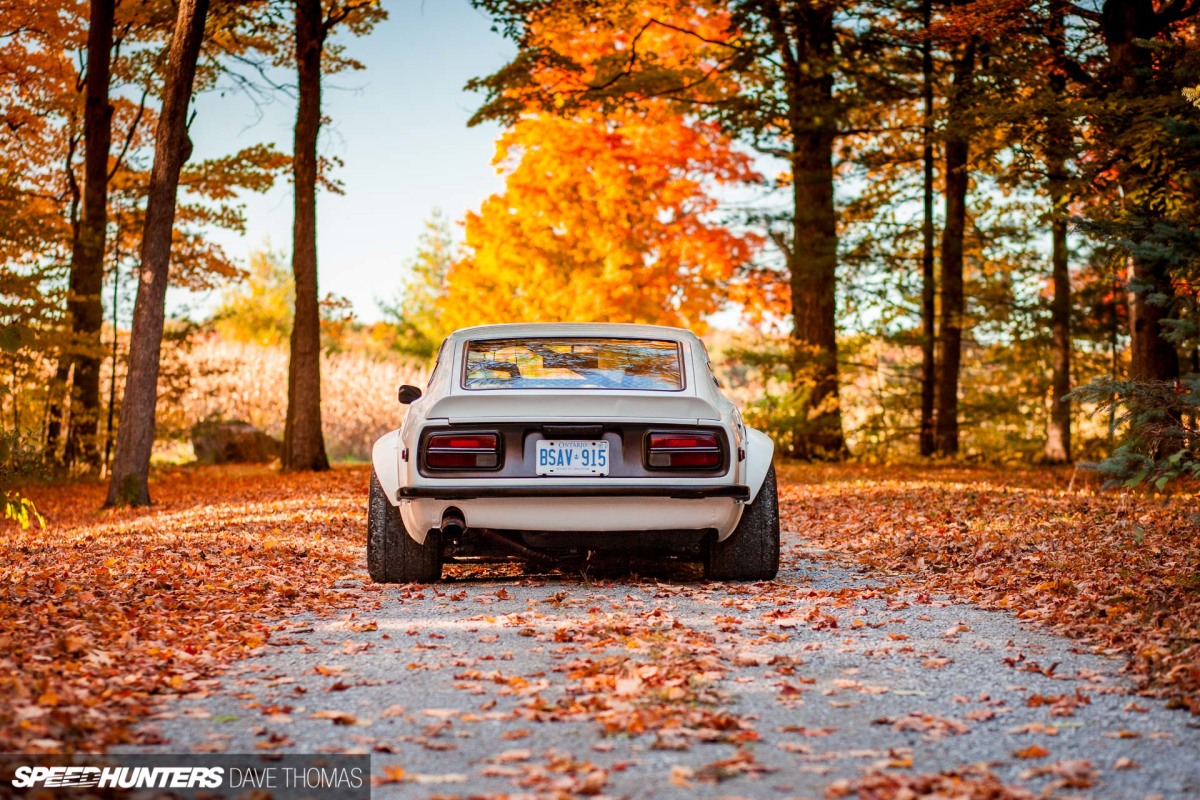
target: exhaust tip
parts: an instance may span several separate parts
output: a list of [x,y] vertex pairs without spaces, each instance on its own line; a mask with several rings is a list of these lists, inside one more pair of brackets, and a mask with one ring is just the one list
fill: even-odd
[[466,529],[466,524],[461,511],[455,508],[450,508],[445,511],[442,518],[441,526],[441,530],[444,535],[455,537],[461,535]]

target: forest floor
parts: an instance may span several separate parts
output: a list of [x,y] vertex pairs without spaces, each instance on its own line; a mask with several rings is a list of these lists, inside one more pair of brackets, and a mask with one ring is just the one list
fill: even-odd
[[1200,789],[1194,754],[1200,738],[1200,526],[1195,498],[1104,492],[1071,471],[790,465],[779,470],[785,533],[784,567],[777,582],[708,585],[689,572],[616,576],[523,575],[453,567],[443,585],[419,589],[368,584],[362,550],[368,467],[340,468],[326,475],[282,475],[263,468],[183,468],[156,475],[153,508],[98,512],[104,487],[89,483],[28,487],[48,523],[46,530],[7,531],[0,544],[6,591],[0,600],[0,746],[8,751],[90,751],[132,745],[170,751],[372,750],[381,790],[400,795],[522,792],[643,796],[643,790],[740,796],[892,796],[904,786],[919,797],[953,785],[967,797],[1017,798],[1030,791],[1081,792],[1090,797],[1183,797]]

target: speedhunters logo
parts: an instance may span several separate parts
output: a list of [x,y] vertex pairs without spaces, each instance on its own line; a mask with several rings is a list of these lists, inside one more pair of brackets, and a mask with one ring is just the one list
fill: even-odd
[[46,788],[192,788],[216,789],[224,785],[223,780],[225,771],[223,767],[203,768],[181,767],[119,767],[71,766],[37,767],[22,766],[16,769],[12,784],[13,788],[32,788],[40,785]]
[[142,756],[129,755],[29,756],[0,755],[0,800],[8,797],[65,800],[85,800],[134,797],[148,790],[165,791],[170,797],[203,800],[248,797],[281,800],[370,800],[370,756],[332,755],[207,755],[193,754]]

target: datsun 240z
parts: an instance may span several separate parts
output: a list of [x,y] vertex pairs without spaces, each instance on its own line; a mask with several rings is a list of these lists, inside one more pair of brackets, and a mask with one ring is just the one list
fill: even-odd
[[410,406],[400,428],[381,437],[373,447],[367,544],[369,574],[375,582],[431,582],[440,579],[443,563],[511,560],[565,564],[606,553],[702,562],[708,579],[763,580],[776,577],[780,553],[778,501],[771,438],[745,425],[736,406],[721,391],[702,340],[686,330],[648,325],[530,323],[460,329],[444,340],[426,390],[403,385],[398,400]]

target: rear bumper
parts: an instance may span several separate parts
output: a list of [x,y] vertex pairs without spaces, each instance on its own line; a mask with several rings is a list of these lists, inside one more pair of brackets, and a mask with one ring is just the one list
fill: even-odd
[[[685,488],[692,495],[683,497],[670,497],[672,487],[655,487],[660,494],[633,496],[619,487],[598,487],[583,484],[572,487],[541,488],[533,495],[490,494],[494,488],[463,489],[437,488],[446,494],[439,496],[401,496],[399,510],[406,529],[414,540],[421,542],[429,530],[439,528],[446,512],[453,508],[462,516],[468,528],[485,528],[504,531],[580,532],[605,531],[618,537],[627,532],[636,533],[657,530],[715,530],[720,540],[732,532],[746,505],[729,494],[742,487],[718,486],[693,486]],[[565,491],[602,488],[606,493],[568,496]],[[705,492],[726,492],[726,496],[703,496]]]
[[397,493],[397,500],[425,499],[448,500],[487,499],[572,498],[636,497],[643,498],[693,499],[697,500],[719,498],[748,502],[750,495],[749,487],[744,485],[729,485],[707,486],[685,485],[626,486],[618,485],[566,485],[554,486],[542,484],[533,486],[488,487],[453,487],[409,486],[400,488]]

